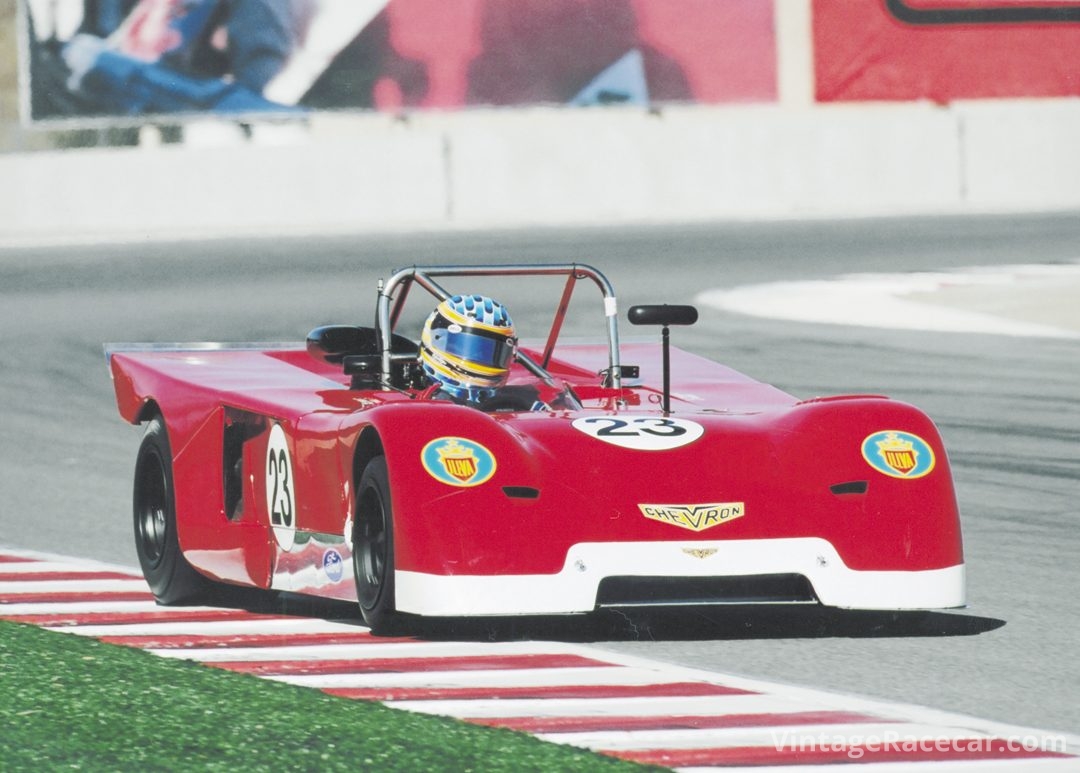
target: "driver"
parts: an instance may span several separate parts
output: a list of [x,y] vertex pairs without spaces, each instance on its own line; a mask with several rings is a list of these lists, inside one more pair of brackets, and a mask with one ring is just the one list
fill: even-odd
[[506,384],[517,345],[514,325],[506,308],[496,300],[482,295],[455,295],[441,302],[425,322],[421,337],[420,360],[424,371],[433,384],[432,392],[444,394],[454,401],[479,407],[483,402],[492,398],[498,389]]

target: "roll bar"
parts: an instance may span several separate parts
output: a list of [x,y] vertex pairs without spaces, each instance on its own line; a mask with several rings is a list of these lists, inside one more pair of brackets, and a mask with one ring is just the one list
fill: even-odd
[[508,276],[566,276],[567,283],[556,311],[546,344],[542,363],[538,363],[519,351],[516,360],[539,378],[551,379],[546,369],[564,319],[574,285],[578,280],[589,279],[600,289],[603,299],[605,317],[607,321],[608,359],[607,384],[617,389],[621,387],[621,371],[617,322],[617,303],[612,285],[600,271],[589,265],[575,264],[444,266],[417,266],[397,270],[387,281],[379,280],[376,314],[376,329],[380,346],[382,379],[383,383],[390,383],[391,365],[395,358],[408,355],[394,355],[391,350],[391,337],[409,291],[415,283],[442,302],[453,295],[438,284],[437,278],[479,276],[489,277]]

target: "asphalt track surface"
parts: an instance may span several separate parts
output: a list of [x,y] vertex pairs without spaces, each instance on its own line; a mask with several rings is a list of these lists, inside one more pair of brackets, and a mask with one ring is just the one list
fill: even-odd
[[[266,238],[115,245],[0,248],[3,368],[0,372],[0,544],[135,565],[130,525],[131,467],[141,431],[118,420],[101,349],[106,341],[297,341],[319,323],[371,321],[376,279],[408,263],[585,261],[602,269],[616,285],[622,309],[640,302],[686,302],[703,289],[790,279],[815,279],[851,272],[905,272],[968,266],[1073,261],[1080,257],[1080,216],[952,218],[348,237]],[[491,622],[435,630],[442,638],[552,638],[595,641],[594,646],[688,666],[930,706],[1017,725],[1073,732],[1080,728],[1080,671],[1075,664],[1080,608],[1080,340],[946,334],[766,320],[704,309],[698,326],[673,332],[676,345],[715,358],[800,397],[840,393],[884,393],[920,406],[938,423],[950,452],[964,523],[969,605],[964,611],[907,615],[838,613],[821,610],[687,610],[622,617],[613,615],[571,625],[549,621]],[[519,304],[512,308],[519,321],[542,313]]]

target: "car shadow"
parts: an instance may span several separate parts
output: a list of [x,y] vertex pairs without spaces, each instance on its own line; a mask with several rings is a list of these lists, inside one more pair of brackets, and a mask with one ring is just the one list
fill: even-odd
[[[409,636],[432,641],[500,641],[545,640],[569,642],[741,640],[754,639],[948,637],[980,635],[1007,625],[1005,620],[951,611],[889,611],[845,610],[813,604],[788,605],[749,605],[653,607],[606,609],[581,615],[450,618],[402,617],[396,625],[373,633],[377,636]],[[363,627],[356,604],[287,593],[270,593],[238,588],[222,588],[204,603],[259,613],[326,619]]]
[[432,640],[503,641],[526,640],[550,640],[571,642],[736,640],[753,639],[940,637],[978,635],[1004,626],[1006,621],[960,613],[921,611],[911,612],[846,610],[817,606],[696,607],[603,610],[580,616],[452,619],[409,619],[397,634],[405,630],[417,637]]

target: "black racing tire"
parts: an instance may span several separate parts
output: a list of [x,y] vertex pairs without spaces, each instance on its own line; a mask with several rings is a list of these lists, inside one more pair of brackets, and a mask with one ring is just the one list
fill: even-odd
[[401,620],[395,606],[393,516],[392,503],[386,460],[384,456],[377,456],[368,463],[362,474],[357,489],[353,538],[353,566],[359,607],[365,623],[375,631],[391,628]]
[[142,571],[157,602],[164,605],[191,603],[205,596],[210,587],[210,582],[187,562],[179,548],[171,451],[164,420],[156,415],[147,424],[136,460],[133,499],[133,514],[135,545]]

